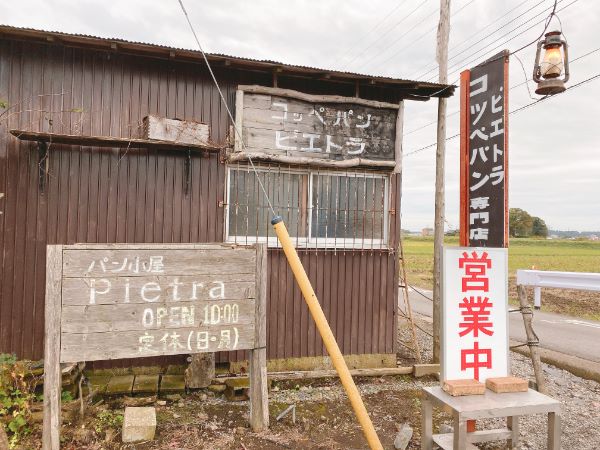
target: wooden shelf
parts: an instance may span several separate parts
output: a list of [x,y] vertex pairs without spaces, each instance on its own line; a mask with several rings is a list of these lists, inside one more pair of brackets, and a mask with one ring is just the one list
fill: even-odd
[[163,141],[132,138],[126,138],[103,136],[73,135],[30,131],[13,129],[9,132],[17,138],[21,140],[61,144],[100,147],[139,148],[146,148],[185,151],[189,150],[196,151],[206,151],[217,152],[225,147],[206,144],[192,144],[168,141]]

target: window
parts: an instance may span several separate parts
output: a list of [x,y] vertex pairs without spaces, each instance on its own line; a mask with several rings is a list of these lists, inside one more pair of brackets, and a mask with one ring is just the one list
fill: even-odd
[[[389,181],[388,175],[369,172],[351,172],[283,169],[277,166],[257,166],[258,175],[271,200],[276,213],[282,216],[290,234],[298,247],[321,248],[355,248],[372,249],[387,248]],[[253,170],[248,165],[228,168],[226,222],[226,242],[249,244],[256,242],[267,242],[271,246],[277,246],[278,242],[270,223],[272,214]]]

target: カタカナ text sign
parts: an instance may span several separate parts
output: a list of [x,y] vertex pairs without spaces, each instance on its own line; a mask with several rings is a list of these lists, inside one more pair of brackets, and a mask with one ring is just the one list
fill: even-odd
[[[338,160],[358,158],[369,160],[395,161],[395,139],[398,108],[393,109],[379,108],[362,104],[316,101],[311,101],[272,94],[246,92],[239,90],[238,97],[236,120],[242,131],[245,148],[248,152]],[[307,94],[303,94],[307,97],[316,97]]]
[[461,248],[445,247],[443,257],[443,294],[442,313],[443,321],[442,344],[442,376],[443,380],[462,379],[476,379],[483,382],[490,377],[508,376],[507,268],[507,250],[502,248]]
[[122,246],[124,248],[83,248],[76,246],[63,246],[61,333],[61,362],[70,362],[250,349],[254,347],[256,265],[256,250],[252,249],[205,245],[195,248]]
[[477,247],[506,247],[508,243],[508,67],[508,54],[503,52],[494,56],[487,61],[461,74],[461,245]]

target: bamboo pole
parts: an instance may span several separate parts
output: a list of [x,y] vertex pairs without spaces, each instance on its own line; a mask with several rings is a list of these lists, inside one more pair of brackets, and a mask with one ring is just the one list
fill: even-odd
[[542,371],[541,362],[537,347],[539,342],[539,340],[533,329],[532,323],[533,317],[533,312],[528,302],[525,287],[522,285],[518,285],[517,288],[520,306],[527,338],[527,344],[529,348],[536,380],[538,392],[546,393],[546,388],[544,376]]
[[384,450],[377,435],[371,420],[337,343],[306,273],[290,238],[282,218],[278,216],[273,218],[271,222],[274,228],[295,278],[299,286],[332,361],[334,367],[338,373],[342,384],[345,389],[358,420],[369,445],[372,450]]

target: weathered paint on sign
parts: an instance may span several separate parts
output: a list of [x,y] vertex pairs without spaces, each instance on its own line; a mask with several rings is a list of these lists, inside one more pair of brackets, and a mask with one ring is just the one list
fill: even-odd
[[254,348],[255,328],[256,250],[246,248],[229,248],[220,245],[172,246],[129,246],[125,244],[108,248],[64,246],[62,261],[61,362],[71,362],[237,350]]
[[508,60],[508,53],[501,52],[482,64],[461,74],[461,245],[477,247],[506,247],[508,243]]
[[243,96],[242,133],[247,151],[337,160],[359,158],[375,160],[394,161],[397,110],[373,107],[349,103],[318,103],[278,96],[245,92]]
[[444,380],[465,379],[476,379],[483,382],[489,377],[508,376],[508,349],[507,250],[503,248],[469,248],[445,247],[443,255],[443,285],[442,308],[443,325],[442,332],[442,376]]

